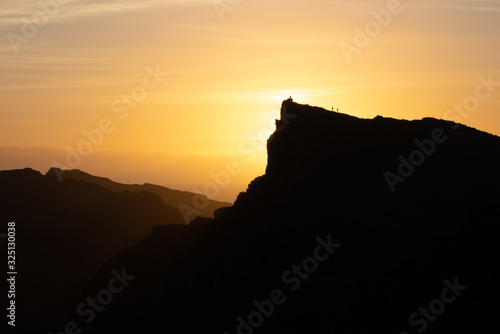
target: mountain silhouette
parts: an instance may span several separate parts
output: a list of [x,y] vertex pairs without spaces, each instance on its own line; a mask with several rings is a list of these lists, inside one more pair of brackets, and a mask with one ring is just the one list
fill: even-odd
[[[283,102],[276,130],[268,140],[268,162],[265,174],[253,180],[230,208],[219,209],[214,218],[197,218],[188,225],[156,225],[146,238],[134,246],[127,248],[103,265],[90,283],[66,301],[64,319],[53,319],[35,328],[59,333],[68,323],[86,333],[302,333],[486,333],[496,328],[500,292],[497,286],[500,275],[496,259],[499,249],[497,226],[500,221],[500,138],[453,122],[428,118],[412,121],[380,117],[364,119],[295,103],[290,99]],[[89,296],[99,296],[117,277],[119,272],[123,289],[84,316],[74,309]]]
[[[200,197],[202,203],[206,203],[200,210],[196,210],[197,216],[213,218],[213,212],[222,207],[231,206],[231,203],[212,200],[208,199],[205,195],[197,194],[185,191],[180,191],[157,185],[146,183],[142,185],[133,184],[133,185],[118,183],[113,181],[108,178],[100,177],[95,176],[76,169],[70,170],[63,170],[54,167],[48,170],[47,175],[56,176],[64,180],[68,179],[96,184],[116,192],[131,191],[129,192],[138,193],[144,191],[156,194],[160,197],[165,204],[177,208],[182,204],[191,205],[196,197]],[[185,221],[188,222],[195,217],[186,213]]]
[[[44,321],[53,315],[66,312],[63,300],[74,294],[74,289],[79,289],[95,275],[99,267],[127,247],[134,245],[147,236],[154,225],[179,224],[186,224],[180,209],[163,203],[162,198],[168,198],[172,202],[185,200],[191,203],[193,194],[177,191],[154,185],[135,186],[123,185],[79,171],[74,171],[66,174],[63,182],[59,182],[51,169],[45,176],[31,169],[0,171],[0,200],[2,204],[1,217],[3,221],[15,221],[20,245],[17,254],[21,265],[19,283],[21,287],[17,299],[19,303],[25,307],[20,310],[20,318]],[[209,206],[218,208],[226,203],[211,201]],[[145,191],[150,189],[158,193]]]

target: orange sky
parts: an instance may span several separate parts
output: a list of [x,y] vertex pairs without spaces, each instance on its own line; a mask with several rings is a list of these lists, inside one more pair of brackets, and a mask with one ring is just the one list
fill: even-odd
[[[199,190],[212,181],[210,175],[225,170],[229,161],[237,162],[241,169],[213,198],[232,202],[238,192],[244,190],[249,181],[264,172],[266,161],[265,140],[271,131],[282,100],[292,95],[296,102],[330,108],[360,117],[384,116],[411,119],[429,116],[457,120],[457,111],[446,112],[456,104],[472,103],[459,118],[463,123],[500,136],[500,34],[500,1],[425,0],[315,1],[272,0],[168,0],[150,1],[110,0],[104,1],[72,0],[5,0],[0,9],[0,169],[31,167],[44,172],[54,163],[129,183],[151,182],[190,191]],[[474,102],[480,77],[493,82],[479,91],[486,97]],[[67,151],[79,149],[88,155],[68,161]],[[94,134],[94,143],[87,147],[84,131]],[[102,139],[94,130],[102,131]]]

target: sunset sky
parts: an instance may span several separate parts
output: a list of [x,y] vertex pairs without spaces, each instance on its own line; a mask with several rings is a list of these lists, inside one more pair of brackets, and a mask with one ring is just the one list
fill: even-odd
[[[231,160],[239,163],[241,170],[214,199],[230,201],[255,177],[264,173],[266,162],[265,141],[274,128],[274,120],[278,118],[281,101],[291,95],[296,102],[319,106],[366,118],[381,116],[409,119],[432,117],[456,120],[456,113],[446,111],[475,95],[482,78],[493,82],[481,92],[491,92],[472,111],[462,114],[460,122],[500,136],[500,1],[460,0],[362,0],[339,1],[321,0],[160,0],[156,1],[108,0],[3,0],[0,10],[0,169],[31,167],[45,173],[54,162],[125,183],[155,183],[183,190],[203,192],[203,186],[212,181],[209,174],[221,172]],[[68,166],[67,152],[87,140],[84,134],[100,127],[106,130],[102,137],[96,136],[89,154]],[[370,28],[364,39],[357,34]]]

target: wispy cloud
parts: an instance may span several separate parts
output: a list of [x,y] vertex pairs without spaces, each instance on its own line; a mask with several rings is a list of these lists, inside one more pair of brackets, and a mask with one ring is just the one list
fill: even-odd
[[[74,22],[75,19],[109,15],[117,15],[124,12],[135,12],[147,9],[192,7],[207,6],[211,3],[207,0],[99,0],[69,0],[63,4],[59,4],[55,10],[57,14],[50,18],[50,23],[56,23],[62,21],[66,22],[70,21]],[[8,0],[2,4],[3,8],[0,11],[0,15],[2,18],[3,29],[8,25],[12,25],[22,23],[22,18],[25,17],[31,18],[37,12],[43,11],[43,9],[37,1],[25,0],[16,1]]]

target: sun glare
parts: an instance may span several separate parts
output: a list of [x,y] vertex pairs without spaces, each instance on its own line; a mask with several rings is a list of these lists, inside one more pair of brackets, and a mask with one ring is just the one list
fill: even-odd
[[278,90],[266,92],[259,93],[259,100],[263,102],[269,102],[278,103],[290,97],[297,100],[301,101],[305,101],[309,99],[310,95],[304,92],[304,90],[293,89],[291,90]]

